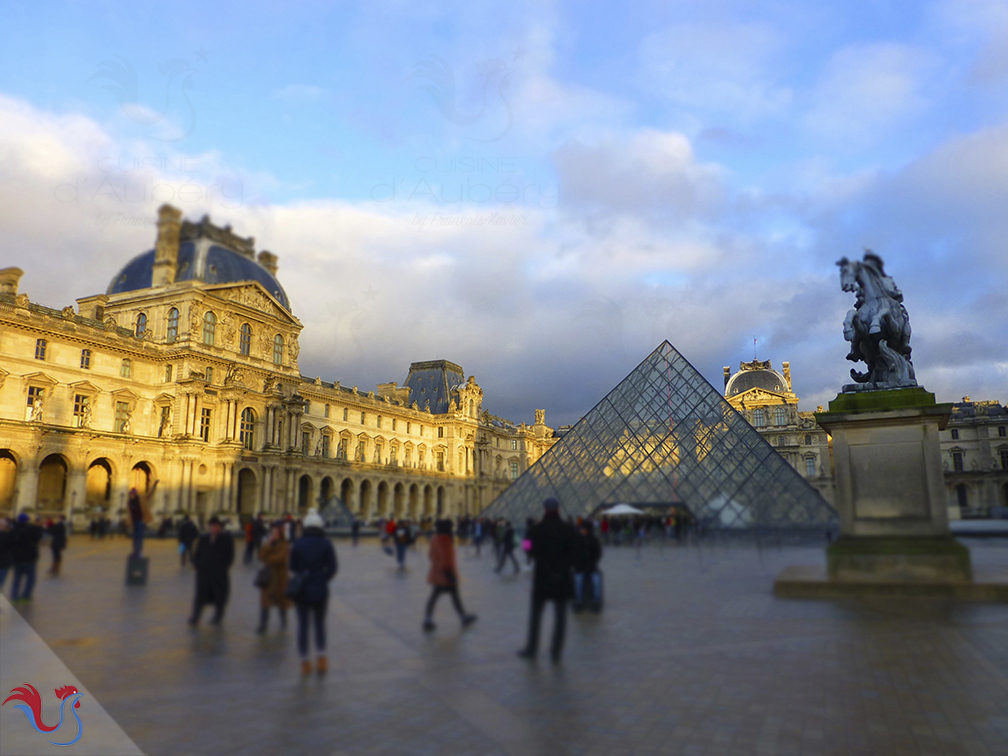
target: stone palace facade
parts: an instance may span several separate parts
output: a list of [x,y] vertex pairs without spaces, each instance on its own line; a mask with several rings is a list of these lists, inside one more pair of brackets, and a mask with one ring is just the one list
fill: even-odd
[[300,324],[278,279],[276,255],[254,249],[254,242],[209,222],[188,223],[177,209],[164,205],[159,211],[155,248],[129,261],[103,294],[79,298],[77,308],[51,309],[18,292],[21,270],[7,267],[0,276],[0,512],[70,513],[80,518],[100,512],[122,513],[128,489],[161,481],[151,506],[158,516],[300,512],[338,497],[363,518],[477,513],[556,442],[541,409],[532,424],[514,424],[484,410],[482,389],[459,365],[443,360],[413,363],[403,386],[391,382],[366,391],[300,375],[298,364]]

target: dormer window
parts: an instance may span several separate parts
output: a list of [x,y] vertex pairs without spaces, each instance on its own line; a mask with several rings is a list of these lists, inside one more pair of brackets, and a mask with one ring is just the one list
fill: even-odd
[[203,344],[207,346],[213,346],[215,339],[215,332],[217,319],[213,312],[207,311],[204,316],[203,331]]
[[142,337],[145,333],[147,329],[147,315],[142,312],[138,314],[135,325],[135,335],[138,337]]

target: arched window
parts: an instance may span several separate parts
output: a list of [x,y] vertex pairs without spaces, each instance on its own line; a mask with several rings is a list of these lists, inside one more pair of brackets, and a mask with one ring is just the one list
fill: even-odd
[[215,314],[209,311],[204,314],[203,335],[203,344],[209,346],[214,346],[216,324],[217,320]]
[[766,416],[763,409],[756,409],[753,414],[754,422],[754,427],[760,428],[765,427],[766,423]]
[[246,408],[241,412],[240,431],[240,442],[245,449],[252,451],[254,448],[254,434],[255,416],[254,411],[250,408]]
[[787,424],[788,418],[787,410],[783,407],[776,407],[774,411],[774,426],[783,426]]
[[251,327],[247,322],[241,325],[240,334],[240,354],[248,356],[250,353],[250,348],[252,336],[252,331]]
[[282,334],[276,334],[273,344],[273,359],[275,365],[282,365],[284,340]]
[[135,335],[138,337],[142,337],[145,333],[147,329],[147,315],[142,312],[137,316],[135,328]]
[[178,309],[173,307],[168,311],[167,323],[166,342],[170,344],[175,343],[178,337],[179,319],[179,313]]

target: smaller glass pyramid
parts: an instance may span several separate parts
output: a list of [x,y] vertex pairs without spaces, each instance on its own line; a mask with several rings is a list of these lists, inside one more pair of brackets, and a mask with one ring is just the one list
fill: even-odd
[[482,513],[487,517],[504,517],[517,524],[541,516],[543,500],[556,497],[566,515],[586,517],[607,506],[623,502],[639,507],[682,506],[689,510],[705,530],[822,530],[836,519],[836,511],[820,496],[667,340],[655,350]]

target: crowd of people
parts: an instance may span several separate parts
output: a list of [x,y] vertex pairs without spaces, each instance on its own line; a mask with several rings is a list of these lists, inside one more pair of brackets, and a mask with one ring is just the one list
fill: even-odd
[[[426,538],[431,592],[425,607],[421,629],[429,633],[437,628],[432,617],[439,598],[447,593],[463,629],[477,621],[477,616],[465,610],[459,591],[460,578],[456,546],[468,549],[469,556],[480,559],[484,542],[491,545],[494,571],[501,574],[509,564],[516,575],[523,570],[516,553],[523,551],[525,567],[533,572],[527,639],[518,656],[530,659],[538,654],[541,619],[547,603],[555,604],[550,656],[557,663],[563,652],[567,610],[600,612],[604,586],[599,566],[605,546],[641,545],[653,539],[682,542],[697,526],[689,511],[672,509],[665,516],[601,517],[594,519],[562,519],[556,499],[546,499],[541,519],[528,518],[521,532],[509,520],[466,516],[458,518],[382,519],[377,523],[381,546],[404,570],[408,552]],[[289,609],[294,608],[297,622],[297,643],[303,675],[327,672],[326,625],[330,582],[339,570],[335,549],[317,510],[313,509],[300,522],[290,514],[269,522],[262,513],[239,524],[233,532],[244,541],[242,560],[245,565],[260,564],[254,580],[259,592],[259,620],[256,633],[266,634],[274,608],[281,629],[286,628]],[[188,513],[176,521],[165,519],[157,530],[158,537],[177,536],[181,569],[191,563],[195,570],[195,590],[189,624],[197,627],[207,604],[213,607],[212,625],[221,624],[230,595],[230,570],[237,554],[230,521],[210,516],[204,533]],[[62,516],[46,523],[22,513],[13,523],[0,517],[0,590],[11,568],[15,574],[11,599],[20,603],[31,599],[41,542],[47,536],[52,553],[51,574],[59,576],[63,550],[67,547],[68,524]],[[146,499],[132,491],[122,533],[133,538],[132,558],[141,555],[146,528],[152,521]],[[96,517],[88,528],[92,539],[102,539],[110,530],[108,519]],[[351,529],[353,547],[359,543],[363,522],[355,520]]]

